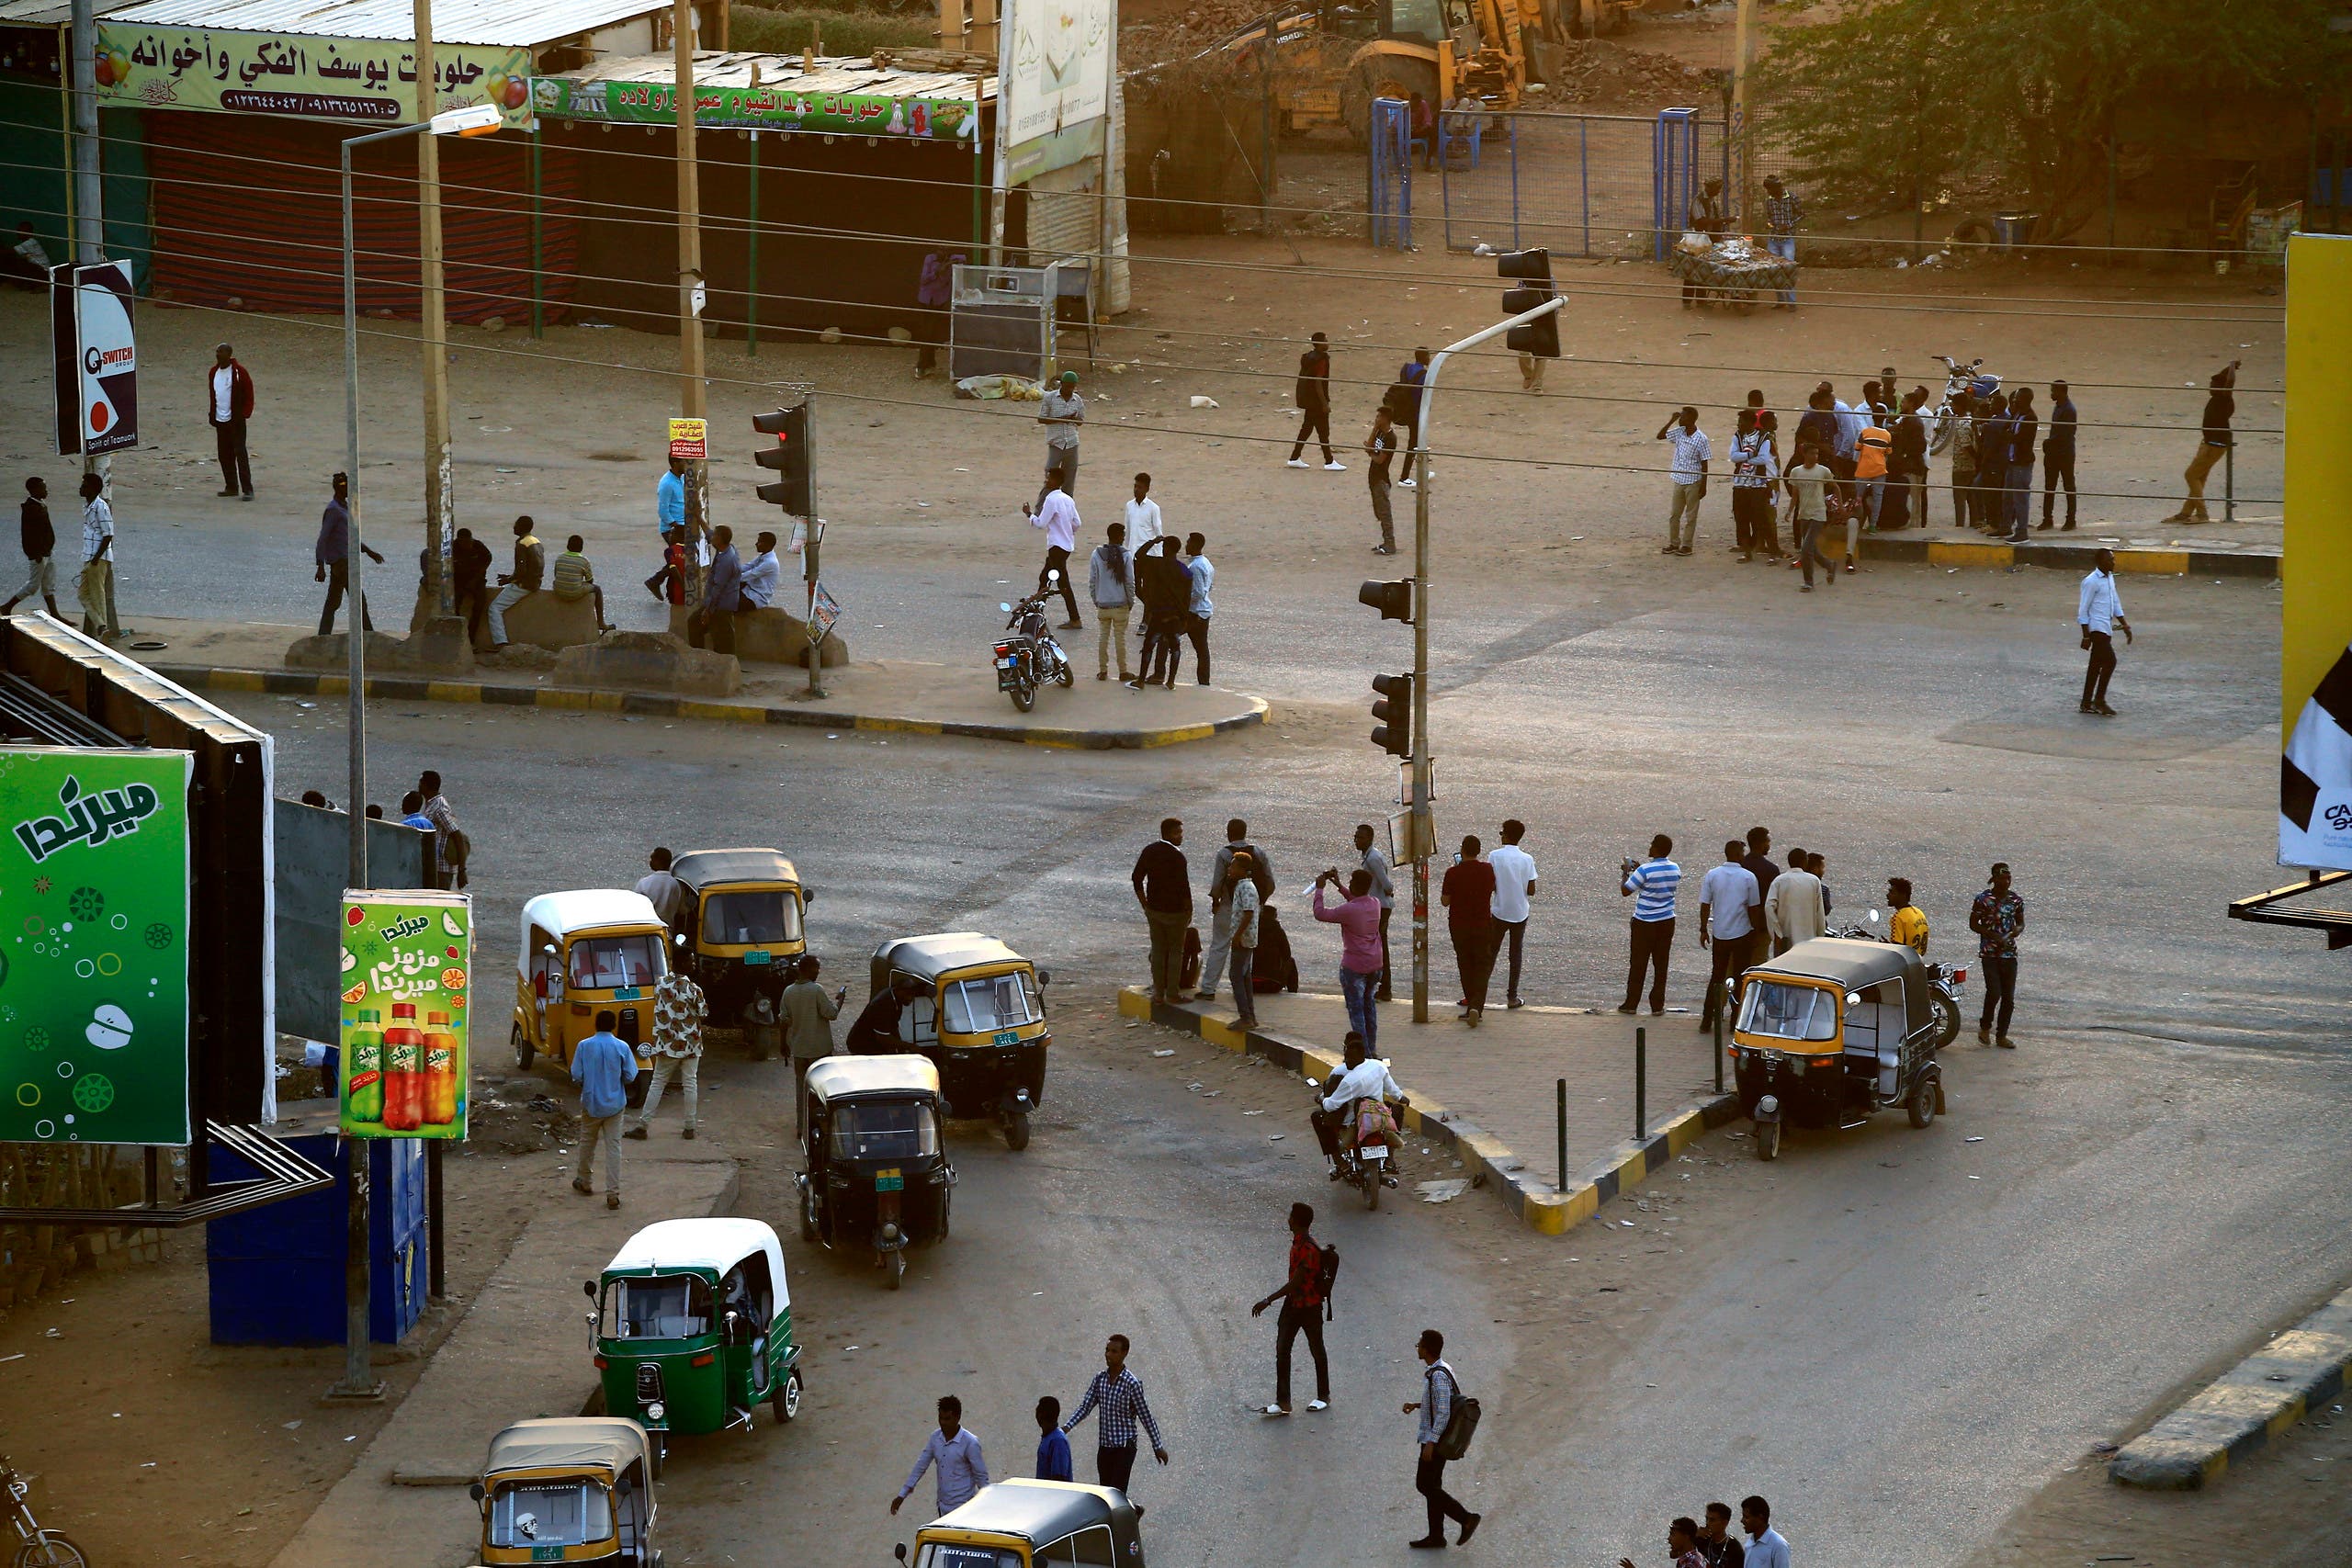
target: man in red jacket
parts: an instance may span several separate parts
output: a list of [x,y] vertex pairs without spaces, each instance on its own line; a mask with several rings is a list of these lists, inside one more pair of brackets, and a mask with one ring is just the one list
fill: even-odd
[[231,344],[217,344],[215,363],[208,374],[206,412],[215,431],[217,452],[223,479],[222,498],[241,495],[249,502],[254,495],[246,446],[246,426],[254,408],[254,385],[248,371],[235,359]]

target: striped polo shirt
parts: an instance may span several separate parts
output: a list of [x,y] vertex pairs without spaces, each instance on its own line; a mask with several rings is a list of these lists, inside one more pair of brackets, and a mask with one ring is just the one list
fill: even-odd
[[1627,876],[1625,885],[1634,896],[1634,919],[1646,921],[1660,921],[1675,919],[1676,897],[1681,873],[1678,863],[1667,859],[1655,859],[1639,865]]

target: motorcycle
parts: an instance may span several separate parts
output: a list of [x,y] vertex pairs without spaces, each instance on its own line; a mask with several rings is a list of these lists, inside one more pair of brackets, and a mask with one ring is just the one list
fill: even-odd
[[0,1456],[0,1515],[11,1527],[17,1545],[10,1560],[22,1568],[88,1568],[88,1559],[79,1547],[61,1532],[40,1526],[28,1507],[29,1486],[4,1456]]
[[1942,455],[1948,448],[1954,434],[1954,404],[1963,393],[1982,403],[2000,395],[2001,377],[1984,370],[1984,360],[1980,357],[1963,365],[1948,355],[1932,355],[1947,368],[1948,375],[1940,403],[1934,412],[1936,428],[1930,447],[1931,455]]
[[[1396,1189],[1399,1184],[1393,1165],[1400,1141],[1395,1131],[1396,1118],[1384,1102],[1367,1099],[1352,1102],[1346,1110],[1336,1145],[1340,1179],[1363,1193],[1368,1210],[1377,1211],[1382,1188]],[[1318,1110],[1322,1099],[1336,1089],[1340,1074],[1333,1073],[1315,1095]]]
[[1040,592],[1015,604],[1000,603],[1000,610],[1009,615],[1005,629],[1010,635],[995,642],[994,654],[999,691],[1008,693],[1017,711],[1031,712],[1037,690],[1049,682],[1069,689],[1074,682],[1074,671],[1052,633],[1044,603],[1059,586],[1060,571],[1052,570]]
[[[1962,1021],[1961,992],[1967,976],[1966,965],[1956,966],[1931,960],[1922,961],[1929,981],[1929,996],[1937,1024],[1937,1048],[1948,1047],[1957,1039]],[[1825,935],[1849,940],[1887,942],[1893,939],[1875,929],[1882,912],[1874,908],[1869,911],[1864,924],[1830,928]]]

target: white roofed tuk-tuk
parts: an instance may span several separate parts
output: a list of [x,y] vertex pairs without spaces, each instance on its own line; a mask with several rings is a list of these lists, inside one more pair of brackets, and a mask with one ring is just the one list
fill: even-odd
[[[615,1417],[583,1416],[517,1421],[492,1439],[481,1476],[469,1488],[483,1515],[480,1562],[487,1567],[545,1562],[615,1564],[616,1568],[658,1568],[662,1557],[655,1543],[659,1460],[646,1431],[634,1421]],[[389,1557],[401,1554],[397,1543],[383,1543]]]
[[1066,1564],[1094,1568],[1146,1568],[1139,1525],[1141,1512],[1116,1488],[1019,1478],[987,1485],[967,1502],[918,1531],[912,1558],[902,1542],[895,1551],[901,1568],[1049,1568]]
[[756,998],[764,996],[770,1005],[770,1021],[780,1014],[780,998],[806,949],[804,914],[813,897],[803,886],[795,863],[777,850],[763,848],[692,850],[674,856],[670,871],[686,889],[687,902],[680,916],[678,950],[686,969],[705,993],[710,1021],[729,1025],[744,1022]]
[[[901,1046],[925,1055],[937,1066],[947,1116],[998,1121],[1012,1150],[1024,1149],[1029,1142],[1031,1112],[1041,1103],[1051,1037],[1042,998],[1050,976],[999,940],[975,932],[953,932],[888,940],[876,948],[870,964],[871,994],[879,995],[898,983],[911,996],[899,1014],[897,1038]],[[869,1048],[853,1037],[853,1050]]]
[[660,1222],[637,1231],[606,1265],[599,1280],[582,1284],[595,1310],[589,1314],[605,1413],[633,1418],[651,1434],[657,1475],[667,1451],[667,1433],[703,1434],[739,1425],[749,1431],[756,1404],[768,1403],[779,1423],[796,1419],[803,1390],[782,1249],[772,1227],[749,1218],[716,1217]]
[[1758,1157],[1776,1158],[1783,1122],[1817,1129],[1858,1126],[1879,1109],[1904,1105],[1915,1128],[1926,1128],[1943,1109],[1941,1068],[1936,1055],[1939,1027],[1924,963],[1909,946],[1838,938],[1808,939],[1744,973],[1730,1045],[1742,1108],[1756,1121]]
[[529,1070],[536,1057],[544,1055],[568,1068],[574,1046],[595,1031],[595,1014],[611,1010],[618,1019],[614,1033],[635,1048],[641,1063],[650,1058],[653,991],[669,968],[667,929],[650,899],[631,890],[588,889],[541,894],[522,908],[516,998],[511,1036],[518,1070]]
[[942,1145],[940,1077],[931,1061],[921,1055],[829,1055],[811,1064],[804,1078],[803,1170],[798,1179],[802,1237],[838,1249],[869,1247],[891,1290],[901,1286],[910,1245],[947,1238],[956,1174]]

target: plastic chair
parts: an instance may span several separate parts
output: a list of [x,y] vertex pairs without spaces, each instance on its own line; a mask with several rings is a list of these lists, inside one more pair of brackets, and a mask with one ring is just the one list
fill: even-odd
[[1466,145],[1468,152],[1467,168],[1476,170],[1479,165],[1483,128],[1480,117],[1463,116],[1472,121],[1466,130],[1449,128],[1449,122],[1456,117],[1450,114],[1440,118],[1440,157],[1451,165],[1456,151]]

